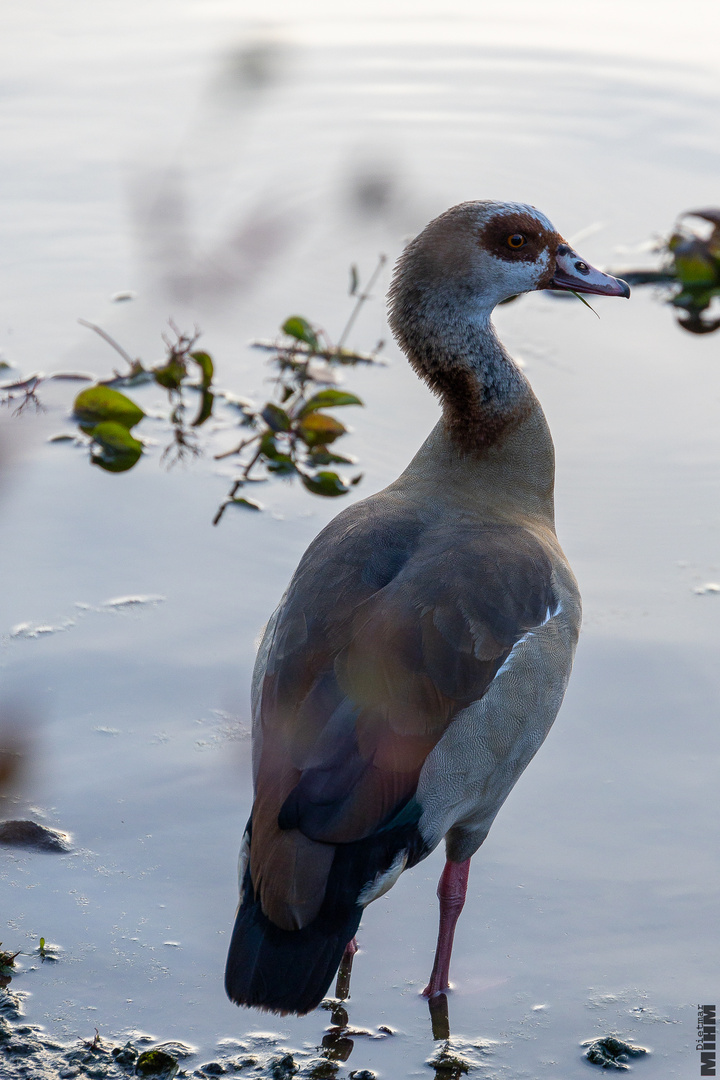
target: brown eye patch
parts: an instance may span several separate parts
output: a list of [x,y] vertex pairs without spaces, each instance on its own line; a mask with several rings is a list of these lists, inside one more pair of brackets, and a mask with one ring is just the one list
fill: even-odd
[[495,215],[481,228],[478,239],[481,246],[494,256],[505,260],[535,262],[545,250],[554,255],[560,239],[557,233],[544,227],[534,216],[520,212]]

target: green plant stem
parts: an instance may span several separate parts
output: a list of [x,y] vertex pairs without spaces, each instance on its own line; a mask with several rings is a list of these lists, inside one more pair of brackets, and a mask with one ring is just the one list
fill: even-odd
[[381,253],[377,264],[366,286],[358,296],[356,302],[337,343],[337,351],[341,350],[363,305],[371,297],[371,290],[374,286],[387,260],[387,256]]

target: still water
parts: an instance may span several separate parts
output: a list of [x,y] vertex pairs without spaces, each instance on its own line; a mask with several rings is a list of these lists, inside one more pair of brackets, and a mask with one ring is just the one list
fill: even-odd
[[[108,375],[116,356],[75,319],[93,319],[147,363],[160,359],[166,321],[200,326],[221,386],[252,397],[266,392],[262,360],[246,346],[297,311],[337,334],[348,314],[347,267],[355,262],[367,278],[381,250],[393,261],[407,239],[446,206],[469,198],[521,199],[539,206],[593,264],[615,268],[652,262],[641,242],[667,231],[681,210],[720,203],[720,90],[715,47],[720,21],[716,6],[629,3],[591,12],[578,5],[470,4],[368,5],[355,17],[326,4],[269,3],[260,14],[246,3],[55,5],[40,0],[3,12],[0,347],[14,374],[70,369]],[[720,356],[717,336],[689,336],[651,293],[637,289],[629,304],[597,299],[599,320],[578,303],[534,294],[497,312],[499,335],[525,368],[552,424],[558,459],[558,532],[584,592],[586,623],[567,700],[548,741],[505,805],[473,867],[455,949],[449,1025],[458,1044],[485,1077],[579,1078],[589,1074],[580,1043],[613,1032],[652,1051],[633,1065],[639,1074],[667,1078],[700,1075],[695,1045],[696,1005],[718,997],[718,639],[720,562]],[[3,422],[1,665],[4,716],[22,730],[27,764],[1,815],[33,818],[72,834],[68,855],[0,850],[3,945],[31,954],[41,936],[62,948],[57,964],[22,955],[11,989],[25,992],[24,1017],[60,1038],[121,1038],[131,1030],[198,1048],[187,1069],[233,1050],[227,1039],[317,1056],[330,1014],[280,1020],[235,1009],[223,996],[222,971],[236,900],[235,855],[249,808],[249,681],[255,641],[305,546],[339,507],[281,483],[261,491],[265,514],[227,513],[216,530],[209,525],[234,471],[209,457],[167,473],[159,465],[164,425],[156,420],[157,447],[132,472],[117,477],[89,468],[84,450],[46,440],[66,430],[73,384],[55,384],[43,396],[45,413]],[[348,1008],[355,1046],[337,1075],[364,1069],[393,1078],[429,1075],[434,1045],[422,990],[433,960],[439,851],[366,911]],[[437,406],[388,341],[389,366],[348,374],[347,385],[367,402],[352,418],[351,450],[362,463],[361,498],[394,479],[435,422]],[[354,328],[353,346],[367,350],[383,337],[386,277]],[[156,389],[136,394],[147,411],[167,409]],[[110,298],[125,289],[137,296],[121,305]]]

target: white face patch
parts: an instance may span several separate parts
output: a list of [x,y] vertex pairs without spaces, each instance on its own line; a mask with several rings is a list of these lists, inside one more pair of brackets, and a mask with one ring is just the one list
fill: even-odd
[[497,257],[490,252],[480,249],[475,256],[476,265],[482,276],[483,290],[477,297],[477,316],[482,319],[487,318],[498,303],[512,296],[535,290],[538,284],[546,273],[550,263],[550,253],[544,249],[534,261],[511,261]]

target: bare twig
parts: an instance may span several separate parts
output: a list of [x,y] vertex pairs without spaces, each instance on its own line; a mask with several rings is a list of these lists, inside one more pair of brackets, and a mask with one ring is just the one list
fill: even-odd
[[221,460],[233,456],[242,452],[245,448],[262,437],[258,434],[249,439],[243,440],[238,446],[233,449],[219,453],[214,456],[214,460]]
[[[273,341],[266,339],[258,339],[250,342],[250,347],[265,351],[277,353],[281,358],[286,357],[284,362],[290,365],[305,365],[309,359],[318,358],[343,364],[350,364],[361,363],[374,364],[378,363],[376,353],[364,353],[342,349],[338,346],[326,349],[314,350],[306,345],[299,343],[288,346],[279,345],[277,341]],[[293,360],[296,354],[302,356],[301,360]]]
[[118,353],[128,364],[132,369],[136,362],[124,349],[121,345],[99,326],[86,320],[79,318],[78,323],[86,328],[90,328],[106,341],[111,347],[115,349]]
[[378,263],[363,291],[359,294],[345,326],[339,338],[337,346],[338,351],[342,350],[345,341],[362,307],[367,300],[371,298],[371,291],[384,266],[387,261],[387,257],[382,253],[379,257]]
[[[9,405],[22,395],[20,403],[13,412],[13,418],[20,416],[31,403],[36,412],[43,412],[44,408],[37,395],[37,389],[45,379],[44,374],[35,374],[21,381],[6,385],[0,388],[4,393],[4,397],[0,398],[0,405]],[[16,390],[20,393],[12,393]]]

